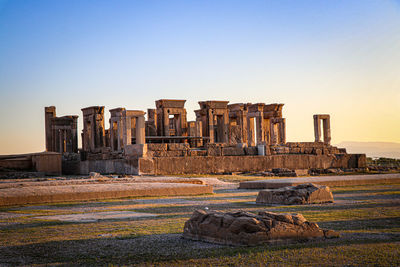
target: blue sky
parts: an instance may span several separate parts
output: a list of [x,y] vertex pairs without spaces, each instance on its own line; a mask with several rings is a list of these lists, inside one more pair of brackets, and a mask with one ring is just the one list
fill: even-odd
[[287,141],[313,141],[312,115],[318,113],[330,113],[332,118],[332,140],[336,143],[347,140],[400,142],[400,1],[375,0],[345,1],[121,1],[86,1],[0,0],[0,126],[0,153],[18,153],[44,150],[44,106],[56,105],[58,115],[75,114],[81,116],[81,108],[92,105],[106,105],[106,116],[110,108],[121,107],[144,110],[154,107],[154,101],[162,98],[187,99],[188,119],[194,119],[193,111],[201,100],[228,100],[232,103],[243,102],[285,103],[284,115],[287,119]]

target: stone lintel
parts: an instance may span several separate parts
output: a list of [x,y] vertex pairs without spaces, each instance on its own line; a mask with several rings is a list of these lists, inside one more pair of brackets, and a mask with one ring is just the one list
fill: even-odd
[[184,108],[184,107],[186,100],[167,99],[166,99],[162,99],[155,101],[157,109],[158,108]]
[[206,101],[201,101],[197,102],[199,103],[201,109],[227,109],[227,108],[229,101],[221,101],[213,100],[210,100]]

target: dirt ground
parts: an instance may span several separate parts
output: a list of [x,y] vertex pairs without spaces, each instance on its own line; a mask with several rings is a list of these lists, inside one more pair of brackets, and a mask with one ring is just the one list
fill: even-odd
[[[30,205],[9,206],[0,208],[0,265],[9,266],[36,265],[82,265],[96,266],[100,265],[189,266],[258,266],[262,265],[339,266],[400,266],[400,184],[382,184],[354,186],[331,187],[334,195],[335,203],[302,206],[258,205],[255,202],[258,190],[236,189],[237,183],[225,183],[214,178],[208,182],[214,184],[214,193],[192,196],[158,197],[143,197]],[[310,221],[317,222],[320,227],[338,231],[342,236],[337,239],[302,241],[298,243],[281,242],[253,247],[231,247],[183,239],[181,235],[184,223],[196,209],[204,209],[224,211],[242,210],[255,213],[261,211],[301,213]]]

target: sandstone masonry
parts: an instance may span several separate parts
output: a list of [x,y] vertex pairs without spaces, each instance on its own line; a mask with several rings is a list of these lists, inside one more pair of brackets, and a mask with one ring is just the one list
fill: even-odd
[[[147,109],[147,121],[145,117],[146,112],[139,110],[128,110],[121,107],[110,110],[109,128],[106,129],[104,118],[104,106],[93,106],[82,109],[83,117],[82,148],[78,150],[77,137],[77,116],[56,117],[55,107],[45,107],[46,151],[63,153],[63,173],[87,174],[92,171],[103,173],[138,174],[160,174],[219,173],[246,171],[269,171],[275,168],[285,168],[293,170],[340,168],[366,168],[366,159],[364,154],[347,154],[345,149],[330,146],[331,135],[330,130],[330,116],[326,114],[314,115],[314,124],[315,142],[286,142],[286,121],[283,115],[283,104],[247,103],[239,103],[231,104],[227,101],[199,101],[199,110],[195,110],[196,121],[188,121],[185,106],[185,100],[160,99],[155,101],[156,109]],[[323,132],[323,141],[320,140]],[[321,131],[321,120],[323,125]]]

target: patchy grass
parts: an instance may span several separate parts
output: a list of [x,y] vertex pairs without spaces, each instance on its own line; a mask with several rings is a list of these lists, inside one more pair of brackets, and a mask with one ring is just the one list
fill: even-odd
[[[1,212],[19,215],[15,217],[0,217],[0,265],[66,264],[71,265],[121,265],[194,266],[257,266],[272,265],[321,266],[325,265],[366,266],[370,265],[389,266],[400,266],[400,184],[383,184],[377,185],[332,187],[333,195],[341,201],[334,204],[284,206],[280,205],[267,206],[254,204],[258,192],[254,190],[215,190],[215,194],[178,197],[162,197],[163,201],[158,202],[156,197],[140,198],[133,198],[40,205],[31,205],[1,208]],[[333,240],[318,240],[295,244],[272,244],[254,247],[232,247],[185,240],[180,237],[185,222],[191,215],[194,210],[207,207],[212,210],[228,211],[243,210],[256,213],[265,210],[284,212],[302,213],[309,221],[317,222],[321,227],[337,230],[342,234],[341,238]],[[55,215],[124,210],[157,214],[159,217],[117,220],[101,220],[96,222],[76,223],[39,219],[43,215]],[[228,177],[243,180],[242,177]]]

